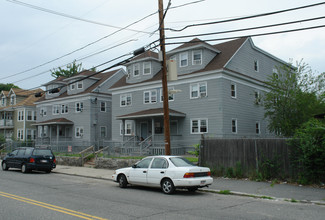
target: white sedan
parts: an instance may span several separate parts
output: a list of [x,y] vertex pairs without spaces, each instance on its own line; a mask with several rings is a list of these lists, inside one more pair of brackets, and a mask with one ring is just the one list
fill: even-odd
[[155,187],[160,187],[165,194],[172,194],[176,188],[184,188],[190,191],[195,191],[199,188],[206,187],[212,184],[213,179],[209,168],[196,166],[183,157],[177,156],[151,156],[143,159],[131,167],[119,169],[115,171],[112,177],[115,182],[118,182],[121,188],[125,188],[128,184]]

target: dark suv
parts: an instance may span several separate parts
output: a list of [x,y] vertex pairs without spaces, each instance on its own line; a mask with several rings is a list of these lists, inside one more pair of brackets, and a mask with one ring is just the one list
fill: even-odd
[[48,173],[50,173],[56,166],[56,162],[55,157],[53,153],[50,149],[43,149],[27,147],[23,147],[15,150],[5,156],[2,162],[2,168],[3,170],[7,170],[10,168],[17,168],[21,169],[23,173],[26,173],[32,170],[37,170],[44,171]]

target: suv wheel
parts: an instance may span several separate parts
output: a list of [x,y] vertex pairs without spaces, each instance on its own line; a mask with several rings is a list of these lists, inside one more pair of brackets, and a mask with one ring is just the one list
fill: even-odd
[[2,162],[2,170],[6,170],[5,171],[9,169],[9,168],[6,163],[7,162]]

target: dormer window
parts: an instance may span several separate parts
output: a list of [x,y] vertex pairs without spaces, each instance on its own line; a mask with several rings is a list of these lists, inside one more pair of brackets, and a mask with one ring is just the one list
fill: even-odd
[[134,64],[133,72],[133,76],[139,76],[140,72],[140,69],[139,64]]
[[77,81],[77,89],[83,89],[83,81],[79,81],[78,83]]
[[183,67],[188,66],[188,52],[182,52],[184,53],[180,53],[180,67]]
[[144,62],[143,65],[143,75],[150,75],[151,73],[151,62]]
[[202,50],[195,50],[193,51],[192,64],[195,65],[201,65],[202,63]]
[[13,95],[11,95],[10,100],[10,105],[15,105],[16,103],[16,97],[13,93]]
[[73,84],[70,84],[70,90],[74,90],[75,88],[75,83],[71,83]]
[[1,101],[1,105],[4,106],[6,105],[6,98],[4,97],[2,97]]

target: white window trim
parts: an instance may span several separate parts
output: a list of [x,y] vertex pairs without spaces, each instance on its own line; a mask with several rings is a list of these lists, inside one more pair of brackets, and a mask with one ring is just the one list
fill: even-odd
[[[82,89],[83,89],[83,81],[79,81],[78,83],[77,81],[77,89]],[[79,88],[79,85],[81,85],[81,87]]]
[[[237,85],[235,83],[231,83],[231,97],[235,99],[237,98]],[[232,95],[233,91],[234,91],[235,95],[235,96]],[[234,90],[233,89],[232,91],[232,86],[234,86]]]
[[61,104],[60,107],[60,113],[63,114],[68,114],[69,110],[68,104]]
[[47,108],[45,107],[41,107],[40,110],[40,115],[43,116],[47,116]]
[[60,105],[56,104],[52,106],[52,114],[55,115],[59,115],[60,113]]
[[[169,101],[170,103],[170,101],[174,101],[175,99],[175,95],[173,94],[169,94],[168,98]],[[163,90],[164,89],[160,88],[160,102],[163,102]],[[174,90],[174,87],[170,87],[169,89],[168,87],[168,92],[170,90]],[[173,99],[169,99],[171,96],[172,98]]]
[[[76,102],[75,105],[75,112],[78,113],[82,112],[83,110],[83,102]],[[78,111],[78,106],[77,106],[79,103],[79,109]]]
[[[152,73],[151,68],[152,70],[151,62],[144,62],[143,65],[143,75],[151,75],[151,71]],[[150,69],[149,73],[145,73],[145,71],[146,67],[145,69],[146,64],[149,64],[149,71]]]
[[25,115],[24,113],[26,112],[23,110],[18,110],[18,114],[17,121],[24,121]]
[[70,84],[70,90],[75,90],[76,86],[75,83],[71,83],[73,84]]
[[[140,65],[141,64],[137,63],[133,65],[133,76],[136,77],[140,76]],[[138,74],[137,75],[135,74],[136,70],[138,70]]]
[[[194,118],[190,120],[190,130],[191,134],[201,134],[208,133],[208,118]],[[206,121],[206,132],[201,132],[201,121],[204,120]],[[197,121],[196,120],[198,121],[198,132],[193,132],[193,121]]]
[[[192,53],[192,65],[202,65],[202,50],[193,50]],[[194,54],[195,52],[199,52],[200,54],[200,63],[195,63],[194,60],[195,62],[194,58]]]
[[[188,56],[188,52],[183,52],[179,54],[179,67],[187,67],[189,62]],[[186,54],[186,62],[187,60],[186,65],[182,65],[182,55],[185,54]]]
[[[143,96],[143,104],[153,104],[157,103],[158,99],[157,101],[158,97],[157,90],[147,90],[149,91],[144,91]],[[149,102],[146,103],[145,100],[145,94],[148,93],[149,93]],[[155,101],[153,101],[153,97],[156,97]],[[155,92],[155,95],[151,94],[154,92]]]
[[[238,132],[238,126],[237,119],[236,118],[232,118],[231,123],[231,131],[233,134],[237,134]],[[233,121],[235,121],[235,124],[236,132],[233,132]]]
[[[107,126],[100,126],[100,138],[105,138],[107,137]],[[106,129],[105,130],[105,134],[104,137],[102,137],[102,128]]]
[[[106,112],[107,105],[106,102],[102,101],[100,103],[100,112]],[[102,111],[102,103],[104,103],[104,111]]]
[[[79,126],[80,127],[76,127],[75,130],[75,138],[82,138],[84,134],[84,128]],[[78,134],[80,135],[77,135]]]
[[[260,135],[261,133],[261,125],[259,121],[256,121],[255,126],[255,134]],[[256,131],[256,125],[258,125],[258,134]]]
[[[132,106],[132,94],[130,93],[126,93],[128,94],[121,94],[120,97],[120,107],[123,107]],[[130,104],[127,103],[127,98],[130,97]],[[122,102],[125,97],[125,105],[122,105]]]
[[[132,134],[133,129],[132,124],[132,122],[130,121],[126,121],[125,123],[124,132],[125,134],[123,135],[128,136],[131,136]],[[123,123],[120,123],[120,134],[122,137],[123,133],[122,132]],[[127,128],[129,124],[131,128],[130,130],[130,133],[127,133]]]
[[[255,72],[259,72],[259,61],[258,60],[254,60],[254,70]],[[255,63],[256,65],[256,70],[255,67]]]
[[20,140],[24,140],[24,129],[17,129],[17,139]]
[[15,105],[16,103],[16,95],[14,94],[13,93],[10,97],[10,105]]
[[[202,98],[200,91],[200,88],[202,84],[204,84],[206,88],[206,95],[202,97],[206,97],[208,96],[207,89],[208,91],[207,86],[207,82],[200,82],[198,83],[194,83],[190,84],[190,99],[195,99]],[[197,93],[198,91],[198,95],[197,97],[193,97],[192,94],[193,89],[192,91],[192,89],[194,85],[195,87],[195,84],[198,88]]]
[[[26,121],[35,121],[34,117],[35,119],[35,111],[33,110],[27,110],[26,113],[27,111],[26,117]],[[28,112],[31,112],[31,120],[28,119]]]

